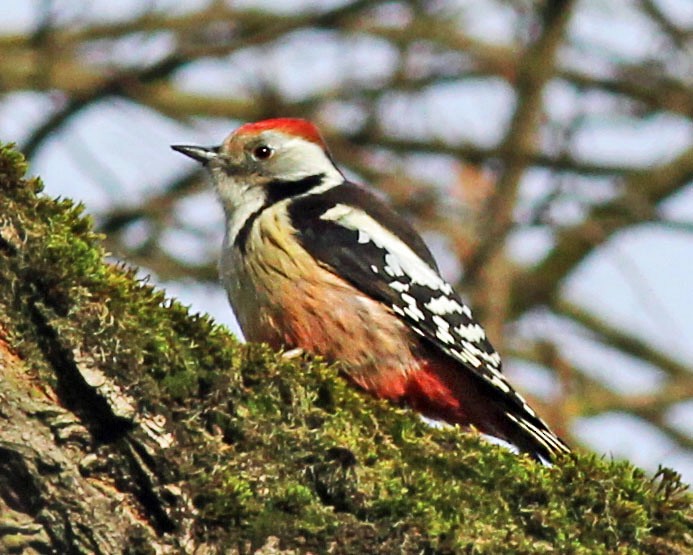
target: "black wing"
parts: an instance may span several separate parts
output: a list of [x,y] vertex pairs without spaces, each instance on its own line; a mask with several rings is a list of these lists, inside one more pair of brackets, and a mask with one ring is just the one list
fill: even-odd
[[[410,225],[370,192],[354,184],[346,183],[318,195],[309,195],[295,200],[289,210],[299,241],[313,256],[366,294],[388,305],[418,333],[476,372],[484,374],[487,367],[494,377],[501,372],[500,358],[487,339],[482,327],[474,319],[470,310],[448,283],[441,278],[435,260],[423,241]],[[389,240],[381,241],[382,230],[389,234]],[[378,233],[368,233],[377,229]]]
[[335,273],[346,279],[361,291],[388,306],[426,341],[457,361],[497,391],[501,391],[508,408],[507,415],[534,437],[538,435],[550,451],[567,451],[567,447],[554,435],[528,404],[511,386],[502,374],[500,357],[488,340],[483,329],[473,317],[471,311],[447,282],[441,278],[435,261],[421,238],[407,223],[372,194],[361,187],[347,183],[317,195],[309,195],[296,199],[288,210],[299,241],[308,252]]

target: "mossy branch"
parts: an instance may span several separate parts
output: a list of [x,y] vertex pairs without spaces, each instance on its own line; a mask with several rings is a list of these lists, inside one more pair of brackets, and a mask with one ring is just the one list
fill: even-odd
[[243,345],[205,316],[193,315],[124,267],[105,264],[99,238],[78,205],[42,196],[40,181],[24,179],[24,158],[7,146],[0,149],[0,503],[0,551],[86,553],[220,552],[443,553],[689,553],[693,547],[692,499],[674,471],[662,470],[654,479],[631,465],[581,453],[546,468],[458,429],[431,429],[410,413],[368,398],[349,387],[334,369],[314,360],[289,360],[258,345]]

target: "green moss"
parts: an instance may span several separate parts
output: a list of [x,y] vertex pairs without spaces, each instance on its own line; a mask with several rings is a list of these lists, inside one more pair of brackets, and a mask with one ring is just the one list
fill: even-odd
[[[222,546],[263,545],[269,536],[279,536],[282,545],[316,552],[369,553],[686,553],[693,549],[691,499],[675,473],[664,469],[653,479],[628,463],[608,461],[590,454],[568,457],[549,469],[456,429],[432,430],[411,413],[367,397],[350,387],[333,368],[315,360],[287,360],[260,345],[243,345],[207,317],[189,314],[187,309],[136,277],[127,267],[105,264],[102,248],[80,206],[43,197],[39,180],[21,180],[26,167],[17,152],[3,146],[0,155],[0,315],[4,333],[43,379],[60,390],[61,378],[46,361],[49,356],[86,357],[136,401],[139,409],[165,416],[167,429],[177,440],[172,447],[158,454],[157,464],[170,468],[171,481],[179,482],[197,509],[193,528],[195,536]],[[66,402],[81,407],[85,402],[62,390]]]

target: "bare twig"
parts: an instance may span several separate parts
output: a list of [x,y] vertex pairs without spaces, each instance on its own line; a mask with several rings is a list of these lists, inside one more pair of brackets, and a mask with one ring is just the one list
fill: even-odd
[[586,216],[583,222],[558,231],[554,246],[544,259],[527,273],[518,274],[515,279],[512,311],[514,315],[520,314],[532,306],[550,304],[555,295],[558,286],[571,270],[599,245],[603,243],[624,227],[652,217],[656,210],[656,205],[676,192],[693,179],[693,146],[680,154],[672,161],[650,169],[631,173],[625,177],[623,193],[611,201],[595,206]]
[[573,0],[561,0],[547,3],[542,14],[543,32],[523,58],[518,74],[517,87],[517,106],[501,149],[504,166],[494,191],[482,213],[488,216],[482,220],[479,236],[480,241],[475,253],[466,268],[466,279],[473,283],[479,271],[493,253],[503,245],[503,240],[512,226],[512,211],[515,204],[520,178],[531,162],[525,154],[534,149],[537,142],[537,133],[542,106],[543,87],[555,73],[555,58],[572,11]]
[[693,369],[674,357],[655,348],[641,339],[611,325],[575,304],[565,300],[560,300],[553,304],[554,310],[559,314],[565,316],[584,327],[597,336],[600,341],[606,345],[638,359],[649,363],[666,372],[670,376],[693,382]]

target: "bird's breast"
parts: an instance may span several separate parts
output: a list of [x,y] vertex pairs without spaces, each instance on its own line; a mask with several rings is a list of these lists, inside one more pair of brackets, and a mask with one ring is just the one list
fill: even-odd
[[237,249],[226,249],[222,264],[222,276],[232,305],[247,340],[265,342],[276,348],[300,348],[323,357],[330,362],[340,362],[345,372],[358,384],[377,393],[381,397],[397,398],[402,392],[406,375],[417,365],[415,353],[418,342],[409,329],[387,306],[371,298],[327,268],[318,264],[285,230],[291,228],[282,221],[283,214],[267,213],[258,218],[249,235],[244,255]]

